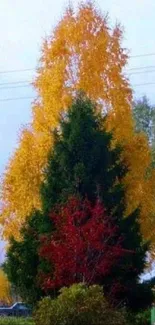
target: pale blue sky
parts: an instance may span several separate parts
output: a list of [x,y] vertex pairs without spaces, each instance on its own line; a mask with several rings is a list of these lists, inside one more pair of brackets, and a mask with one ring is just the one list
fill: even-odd
[[[53,26],[57,23],[63,12],[65,6],[68,2],[61,0],[0,0],[0,173],[2,173],[5,165],[17,142],[17,137],[20,126],[26,123],[30,120],[31,112],[31,100],[25,99],[26,100],[3,101],[1,100],[16,97],[20,97],[35,96],[31,87],[8,89],[2,89],[2,87],[8,87],[13,85],[3,85],[7,83],[22,81],[31,81],[35,74],[35,70],[18,73],[1,73],[4,71],[20,69],[32,69],[36,67],[40,56],[40,51],[43,38],[50,34]],[[96,0],[96,4],[100,7],[102,11],[109,11],[111,25],[114,25],[117,20],[123,25],[125,31],[123,45],[130,50],[131,56],[150,53],[155,53],[155,0],[132,0],[128,1],[122,0]],[[149,57],[130,58],[128,69],[140,67],[151,66],[151,73],[139,74],[135,74],[131,76],[131,81],[132,85],[144,83],[155,83],[155,56],[147,56]],[[153,85],[133,86],[137,97],[146,94],[153,104],[155,101],[155,84]],[[69,1],[76,6],[78,2],[77,0]],[[18,86],[14,83],[13,86]]]

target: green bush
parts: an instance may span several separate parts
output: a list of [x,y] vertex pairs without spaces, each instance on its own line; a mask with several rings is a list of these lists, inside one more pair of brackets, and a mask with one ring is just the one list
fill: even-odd
[[32,319],[12,317],[0,317],[0,325],[34,325],[33,321],[32,320]]
[[56,299],[52,299],[49,297],[44,298],[39,304],[37,310],[35,314],[35,324],[38,325],[103,325],[126,325],[125,313],[122,311],[117,311],[110,308],[105,300],[101,287],[96,285],[91,286],[87,287],[83,284],[74,284],[69,288],[65,288],[61,289],[60,294]]
[[131,324],[138,325],[150,325],[151,323],[151,310],[149,309],[142,311],[138,313],[135,315],[130,314],[129,316]]

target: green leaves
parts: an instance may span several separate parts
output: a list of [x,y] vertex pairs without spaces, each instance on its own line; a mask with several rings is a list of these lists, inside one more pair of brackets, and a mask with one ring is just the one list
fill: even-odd
[[74,325],[100,325],[102,324],[107,325],[111,324],[112,325],[123,325],[127,324],[125,314],[122,310],[118,311],[111,309],[104,298],[102,288],[96,285],[88,287],[85,286],[85,284],[74,284],[72,287],[66,288],[61,289],[60,294],[57,299],[53,300],[49,298],[44,298],[39,304],[38,309],[35,316],[35,324],[38,325]]

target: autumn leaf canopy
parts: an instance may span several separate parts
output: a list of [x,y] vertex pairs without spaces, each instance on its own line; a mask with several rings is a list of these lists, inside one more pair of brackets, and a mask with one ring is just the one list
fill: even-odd
[[110,28],[107,15],[104,16],[90,3],[80,5],[76,12],[69,8],[53,31],[50,37],[44,41],[41,58],[34,85],[38,95],[32,106],[32,120],[29,126],[24,128],[21,134],[18,147],[10,159],[3,178],[1,190],[1,223],[4,229],[3,234],[6,239],[13,235],[18,238],[20,227],[34,208],[40,209],[40,185],[44,177],[43,171],[46,164],[49,150],[53,142],[52,132],[58,124],[60,116],[69,106],[78,90],[83,90],[89,98],[97,103],[98,110],[107,115],[107,130],[114,132],[114,144],[119,143],[124,147],[123,154],[129,171],[125,177],[124,182],[127,187],[126,201],[127,207],[127,214],[132,212],[136,207],[141,206],[141,226],[145,238],[152,237],[155,208],[154,200],[155,194],[155,175],[153,171],[149,176],[147,172],[151,161],[148,143],[144,135],[135,133],[132,115],[132,92],[124,71],[128,59],[126,51],[122,47],[122,31],[120,25]]

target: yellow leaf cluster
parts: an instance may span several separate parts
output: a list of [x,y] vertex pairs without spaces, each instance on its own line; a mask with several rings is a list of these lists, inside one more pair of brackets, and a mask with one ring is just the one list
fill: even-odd
[[4,236],[8,238],[12,234],[18,237],[20,226],[34,207],[40,208],[39,186],[43,178],[43,170],[47,160],[48,151],[52,144],[52,130],[57,126],[61,112],[66,110],[76,92],[82,89],[91,99],[97,101],[99,109],[108,114],[107,125],[107,130],[113,130],[115,137],[115,141],[121,143],[124,147],[124,157],[129,168],[129,172],[124,181],[127,187],[127,214],[140,204],[142,209],[141,218],[142,227],[145,237],[153,235],[152,226],[154,219],[155,175],[145,176],[150,163],[150,152],[147,141],[144,135],[134,133],[131,107],[132,99],[132,92],[127,79],[124,77],[123,70],[127,62],[127,53],[121,46],[122,34],[121,26],[117,25],[112,29],[110,29],[107,16],[102,16],[91,3],[80,5],[76,13],[70,8],[66,12],[50,37],[43,44],[42,54],[34,85],[38,93],[38,98],[32,108],[32,121],[29,129],[23,130],[18,148],[11,159],[5,173],[2,185],[2,205],[1,221],[4,231]]
[[0,270],[0,302],[3,303],[7,303],[7,304],[11,302],[10,289],[10,285],[8,280],[5,274],[2,270],[1,268]]

